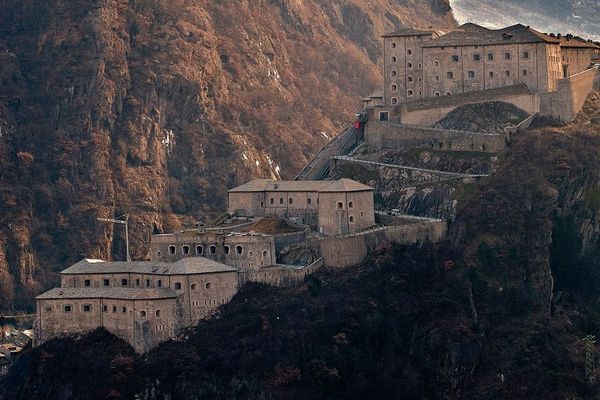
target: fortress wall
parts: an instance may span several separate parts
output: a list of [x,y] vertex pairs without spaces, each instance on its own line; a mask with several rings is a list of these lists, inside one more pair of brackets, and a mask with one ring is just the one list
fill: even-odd
[[540,115],[554,118],[564,122],[569,122],[575,119],[576,115],[582,110],[584,102],[591,91],[600,89],[600,77],[599,68],[595,67],[567,78],[558,81],[558,89],[554,92],[540,94]]
[[289,246],[304,242],[306,239],[306,230],[304,231],[287,233],[285,234],[278,234],[274,235],[275,237],[275,250],[277,255],[285,248]]
[[307,266],[298,268],[283,266],[277,266],[256,271],[248,271],[240,272],[239,277],[239,281],[240,287],[247,283],[251,282],[264,284],[277,287],[292,287],[301,284],[307,276],[311,275],[324,265],[323,257]]
[[378,150],[386,148],[395,149],[424,148],[429,148],[437,150],[456,151],[480,151],[493,153],[502,151],[505,146],[504,138],[500,135],[482,134],[449,130],[428,128],[408,127],[403,125],[389,124],[383,123],[376,121],[372,121],[367,124],[365,136],[367,143],[372,147]]

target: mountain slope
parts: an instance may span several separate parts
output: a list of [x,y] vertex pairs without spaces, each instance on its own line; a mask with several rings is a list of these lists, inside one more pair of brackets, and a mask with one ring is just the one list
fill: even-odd
[[292,177],[313,153],[348,122],[358,106],[358,99],[380,85],[380,35],[403,24],[454,25],[446,0],[375,0],[365,3],[358,0],[309,1],[277,0],[196,1],[118,0],[54,2],[27,0],[0,4],[0,309],[30,304],[31,296],[56,279],[56,272],[69,263],[83,257],[124,258],[122,228],[98,223],[95,218],[130,214],[132,251],[134,259],[145,259],[151,232],[174,229],[184,220],[191,222],[207,218],[224,207],[226,188],[255,177]]

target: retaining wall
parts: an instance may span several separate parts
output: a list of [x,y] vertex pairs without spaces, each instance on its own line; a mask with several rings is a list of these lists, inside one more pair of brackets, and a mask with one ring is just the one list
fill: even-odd
[[471,132],[441,129],[415,127],[391,123],[384,123],[377,121],[369,121],[366,126],[365,139],[369,146],[377,150],[388,149],[430,148],[435,150],[454,151],[478,151],[494,153],[502,151],[506,145],[503,136],[498,134],[486,134]]
[[292,287],[303,283],[304,279],[315,272],[324,265],[324,258],[320,258],[306,267],[277,266],[263,268],[257,271],[240,271],[239,276],[239,283],[240,287],[250,282],[259,283],[277,287]]
[[558,81],[558,89],[554,92],[540,94],[540,115],[554,118],[564,122],[569,122],[573,120],[582,109],[586,99],[591,91],[600,89],[600,75],[598,66],[572,76]]

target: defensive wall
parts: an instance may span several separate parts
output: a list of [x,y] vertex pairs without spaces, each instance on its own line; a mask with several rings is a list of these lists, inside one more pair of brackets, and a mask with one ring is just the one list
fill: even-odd
[[329,173],[329,161],[331,156],[343,155],[347,154],[363,140],[363,131],[348,127],[323,147],[302,170],[296,177],[295,180],[321,180]]
[[324,259],[321,257],[310,265],[297,267],[286,265],[285,266],[277,265],[270,267],[266,267],[256,271],[242,271],[239,275],[239,283],[240,287],[251,282],[264,284],[277,287],[292,287],[301,284],[307,276],[311,275],[324,265]]
[[403,244],[412,244],[428,240],[434,242],[439,242],[445,236],[447,229],[447,225],[445,221],[439,221],[433,222],[428,221],[424,221],[412,224],[375,228],[364,232],[342,237],[334,237],[320,240],[312,243],[313,247],[316,244],[323,258],[324,265],[328,267],[339,268],[345,268],[360,264],[367,256],[371,252],[380,244],[384,242],[389,242]]
[[494,153],[502,151],[506,145],[504,137],[499,134],[486,134],[473,132],[431,128],[424,128],[389,122],[371,121],[366,124],[365,139],[369,146],[375,150],[388,149],[428,148],[436,150],[449,151],[474,151]]
[[556,91],[547,93],[540,93],[540,115],[554,118],[564,122],[571,122],[582,109],[587,97],[591,91],[600,89],[600,78],[599,67],[597,66],[567,78],[558,81],[558,87]]

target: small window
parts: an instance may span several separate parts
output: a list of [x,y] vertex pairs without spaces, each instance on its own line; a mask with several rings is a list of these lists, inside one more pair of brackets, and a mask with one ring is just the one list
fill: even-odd
[[468,71],[468,77],[471,79],[475,78],[475,71]]
[[284,204],[284,199],[282,198],[279,199],[279,204]]
[[151,285],[150,279],[146,279],[146,287],[150,287]]
[[439,82],[440,80],[440,76],[436,75],[434,77],[434,81]]
[[480,61],[481,59],[481,55],[477,53],[475,54],[473,54],[473,60],[476,61]]
[[395,92],[396,90],[397,92],[397,85],[393,84],[391,87],[391,90]]
[[529,53],[528,51],[524,51],[523,54],[523,58],[525,59],[529,59]]
[[441,96],[440,92],[436,91],[434,94],[435,97],[440,97]]
[[180,284],[182,283],[176,282],[174,285],[175,290],[181,290],[182,285]]
[[291,198],[288,199],[289,204],[293,204],[293,199]]
[[414,65],[410,62],[407,63],[407,68],[412,68],[413,66]]
[[263,259],[264,258],[268,257],[269,253],[267,250],[264,250],[262,254],[263,255]]
[[413,82],[413,77],[411,76],[407,76],[407,81],[409,82]]
[[224,247],[224,251],[227,256],[230,252],[230,246],[226,245]]
[[507,70],[506,72],[505,70],[505,74],[508,78],[511,74],[510,75],[510,71]]
[[525,69],[521,72],[523,72],[523,76],[527,76],[527,70]]
[[488,61],[493,61],[494,59],[494,55],[493,53],[489,53],[487,56]]
[[52,312],[52,306],[49,305],[45,307],[45,311],[48,312]]
[[453,55],[452,57],[452,61],[454,62],[458,62],[459,60],[459,56],[457,55]]
[[260,206],[263,207],[264,207],[265,203],[262,201],[261,200]]
[[270,204],[274,204],[274,198],[271,198],[270,200]]
[[115,306],[112,307],[112,312],[115,313],[117,312],[117,307]]
[[506,52],[504,55],[505,60],[510,60],[511,58],[511,54],[510,52]]
[[157,287],[162,287],[162,282],[163,281],[159,280],[157,282]]
[[337,209],[343,209],[343,204],[342,202],[338,202],[337,205]]
[[[379,112],[379,121],[388,121],[389,119],[389,112],[385,111],[386,112]],[[319,199],[317,199],[317,204],[319,201]]]
[[176,254],[176,247],[174,245],[170,245],[172,246],[169,246],[169,254],[173,255]]
[[92,310],[92,306],[87,304],[82,306],[82,311],[85,312],[91,312]]
[[103,285],[105,286],[109,286],[110,284],[110,283],[109,279],[103,279]]
[[211,254],[216,254],[216,246],[212,245],[209,248],[210,255]]
[[243,247],[238,245],[237,247],[236,245],[236,254],[239,255],[243,254]]
[[161,251],[157,251],[157,257],[160,258],[161,256]]
[[350,223],[354,223],[355,221],[354,216],[350,216],[349,219]]
[[391,46],[392,48],[396,48],[396,43],[392,42]]
[[412,50],[411,49],[407,49],[407,55],[412,55]]
[[433,65],[434,63],[434,67],[439,67],[440,63],[438,60],[434,60]]
[[127,312],[127,307],[122,307],[122,312],[125,313]]
[[188,255],[190,251],[190,247],[186,245],[182,246],[182,251],[184,255]]
[[72,306],[70,305],[65,305],[64,308],[64,312],[72,312]]
[[155,313],[156,317],[161,317],[161,310],[156,310]]
[[197,283],[196,285],[195,283],[191,285],[191,290],[196,290],[197,288]]
[[452,92],[450,91],[448,91],[444,94],[447,96],[452,95]]
[[205,285],[206,290],[207,289],[210,289],[211,287],[211,283],[209,282],[208,281]]
[[128,280],[126,279],[122,279],[121,282],[121,286],[127,286],[128,284]]
[[103,305],[103,312],[107,312],[108,310],[108,306],[107,305]]
[[452,80],[454,77],[453,72],[447,72],[447,79]]
[[493,71],[489,71],[489,77],[492,78],[494,77],[494,72]]
[[396,105],[398,103],[398,99],[394,97],[394,98],[391,99],[391,101],[392,105]]
[[203,246],[199,245],[195,247],[196,255],[202,255],[203,253]]
[[86,279],[85,281],[84,279],[84,286],[88,287],[91,286],[91,281]]
[[312,199],[310,198],[307,199],[307,204],[310,205],[312,204]]
[[408,90],[407,92],[408,96],[413,96],[413,90]]
[[140,285],[140,279],[136,279],[135,284],[136,282],[136,287],[139,287]]
[[397,58],[395,57],[393,57],[392,56],[391,61],[395,63],[396,61],[397,63]]
[[353,201],[349,201],[348,206],[349,208],[353,208]]
[[140,314],[140,318],[146,318],[146,312],[147,311],[141,310],[139,316]]
[[397,76],[397,72],[394,70],[392,71],[391,72],[391,76],[393,77]]

